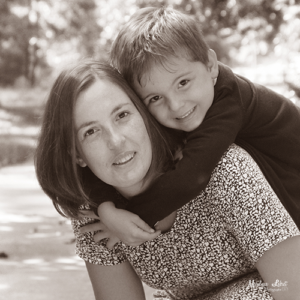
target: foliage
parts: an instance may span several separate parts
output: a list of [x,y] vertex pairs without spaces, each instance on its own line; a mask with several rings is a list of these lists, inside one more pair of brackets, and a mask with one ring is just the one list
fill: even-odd
[[[189,13],[202,24],[203,32],[209,44],[217,53],[220,60],[229,63],[232,58],[243,61],[249,56],[244,50],[246,47],[258,55],[265,55],[274,50],[283,54],[281,44],[289,45],[295,52],[299,51],[299,12],[300,0],[176,0],[59,0],[0,0],[0,85],[10,85],[20,76],[26,77],[32,86],[36,83],[36,78],[40,79],[47,69],[56,68],[70,61],[81,57],[92,56],[99,59],[106,59],[112,42],[124,22],[139,8],[147,6],[172,6],[176,9]],[[291,34],[286,35],[283,30],[290,30]]]
[[47,91],[39,87],[33,88],[1,88],[0,93],[0,168],[4,166],[22,162],[32,157],[36,146],[36,141],[44,109]]
[[267,47],[266,52],[274,46],[274,38],[280,33],[280,27],[284,21],[282,8],[289,5],[291,1],[287,0],[204,0],[200,1],[192,0],[166,0],[158,1],[140,0],[138,2],[140,7],[149,6],[149,2],[152,6],[170,5],[177,9],[190,14],[194,16],[196,20],[200,22],[202,26],[203,33],[211,47],[217,52],[219,59],[228,62],[229,58],[229,48],[234,48],[238,49],[246,44],[250,46],[253,42],[257,44],[262,40]]
[[71,1],[37,0],[1,0],[0,17],[0,84],[4,85],[11,84],[20,76],[24,76],[29,81],[31,85],[35,84],[38,68],[43,69],[47,67],[47,53],[49,49],[55,43],[67,43],[71,45],[84,55],[90,55],[95,51],[94,46],[97,42],[99,34],[101,29],[97,22],[95,14],[96,5],[94,0],[75,0]]

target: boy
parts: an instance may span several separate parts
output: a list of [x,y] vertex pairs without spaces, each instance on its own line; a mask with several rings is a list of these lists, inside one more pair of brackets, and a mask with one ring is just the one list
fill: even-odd
[[[176,168],[159,177],[147,191],[131,199],[125,209],[138,215],[151,226],[196,197],[206,186],[213,170],[230,144],[234,142],[243,147],[257,162],[272,187],[295,222],[300,229],[300,137],[300,109],[287,99],[264,87],[252,83],[246,79],[235,74],[226,66],[218,62],[215,53],[208,48],[196,23],[192,18],[174,10],[163,8],[146,8],[138,11],[123,28],[113,44],[111,55],[113,65],[117,68],[137,93],[156,119],[164,126],[186,132],[186,143],[181,161],[177,163]],[[125,221],[121,218],[111,217],[123,213],[110,202],[104,202],[99,206],[98,211],[101,221],[119,237],[127,240]],[[95,199],[102,194],[95,185],[90,196]],[[132,221],[137,226],[151,233],[143,223]],[[120,219],[119,223],[112,220]]]

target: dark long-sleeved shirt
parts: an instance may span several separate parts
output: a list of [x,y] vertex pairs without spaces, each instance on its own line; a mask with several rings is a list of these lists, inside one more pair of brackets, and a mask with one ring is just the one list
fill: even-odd
[[126,209],[138,215],[151,226],[196,197],[205,188],[209,181],[212,172],[226,150],[234,142],[243,147],[256,161],[273,189],[295,222],[300,229],[300,109],[289,100],[271,90],[260,85],[254,84],[242,77],[234,74],[227,66],[219,63],[219,74],[214,93],[214,100],[201,125],[193,131],[187,134],[187,142],[183,151],[183,159],[176,164],[176,168],[159,177],[146,191],[130,199]]

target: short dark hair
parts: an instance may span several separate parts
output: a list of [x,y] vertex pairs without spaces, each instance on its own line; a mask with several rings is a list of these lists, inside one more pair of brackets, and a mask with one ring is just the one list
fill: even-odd
[[194,20],[193,17],[170,8],[159,8],[147,7],[137,11],[123,27],[114,42],[111,49],[111,59],[112,65],[118,69],[131,86],[135,80],[140,81],[142,76],[150,69],[154,62],[164,63],[169,56],[178,57],[183,56],[191,61],[199,61],[206,65],[208,62],[208,53],[209,47],[205,41],[202,34],[199,23]]
[[[129,97],[141,115],[143,119],[151,141],[152,147],[152,162],[148,173],[155,172],[164,172],[165,168],[169,163],[172,157],[169,149],[169,145],[165,133],[157,122],[150,114],[134,92],[128,85],[119,72],[107,64],[92,60],[84,60],[76,65],[65,70],[58,76],[50,92],[45,109],[43,122],[35,157],[35,164],[37,177],[40,184],[45,193],[51,198],[56,209],[63,216],[76,218],[78,215],[78,207],[84,204],[88,204],[94,208],[100,204],[89,198],[83,185],[83,176],[86,168],[80,168],[76,162],[76,140],[74,130],[74,125],[73,114],[75,103],[80,93],[87,89],[98,79],[104,79],[113,83],[122,89]],[[102,182],[103,186],[107,185]]]

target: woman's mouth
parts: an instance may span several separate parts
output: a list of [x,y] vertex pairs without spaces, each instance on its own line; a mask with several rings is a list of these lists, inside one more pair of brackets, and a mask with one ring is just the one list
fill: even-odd
[[131,161],[134,157],[136,153],[137,152],[129,151],[131,152],[126,152],[120,155],[119,154],[116,160],[113,164],[113,165],[117,165],[117,166],[126,164],[127,163]]
[[175,118],[178,120],[182,120],[186,118],[192,114],[195,110],[196,106],[194,107],[183,115],[180,117]]

